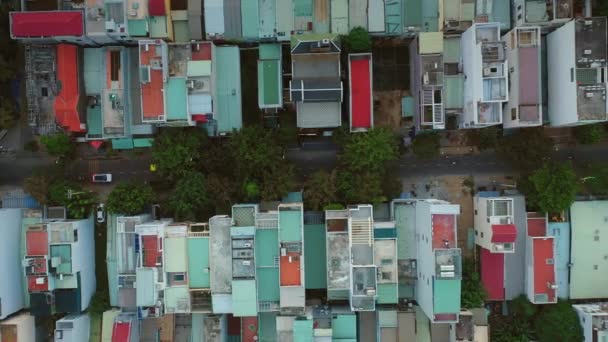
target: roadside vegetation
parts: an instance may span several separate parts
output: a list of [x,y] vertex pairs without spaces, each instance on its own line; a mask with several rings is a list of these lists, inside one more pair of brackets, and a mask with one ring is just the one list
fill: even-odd
[[2,3],[0,6],[0,46],[3,46],[0,50],[0,129],[7,129],[12,127],[18,122],[20,113],[17,111],[16,102],[11,93],[11,81],[15,78],[17,69],[17,42],[10,38],[10,31],[8,13],[11,10],[8,3]]
[[133,181],[131,182],[124,182],[117,185],[112,191],[108,197],[106,202],[107,210],[114,213],[118,213],[126,215],[135,215],[141,213],[153,202],[154,196],[152,188],[147,184],[141,182]]

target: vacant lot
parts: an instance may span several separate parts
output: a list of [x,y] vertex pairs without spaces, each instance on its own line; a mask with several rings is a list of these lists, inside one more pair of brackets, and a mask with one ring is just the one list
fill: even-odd
[[373,86],[375,91],[405,90],[409,90],[409,52],[408,48],[409,40],[405,40],[396,38],[389,39],[375,40],[372,48],[373,58]]

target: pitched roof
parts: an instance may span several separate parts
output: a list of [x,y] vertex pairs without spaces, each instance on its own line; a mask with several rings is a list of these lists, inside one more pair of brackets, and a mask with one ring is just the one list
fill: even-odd
[[492,227],[492,234],[491,243],[511,243],[515,242],[517,235],[517,230],[514,224],[493,224]]
[[75,45],[61,44],[57,46],[57,78],[60,82],[60,90],[55,99],[54,108],[57,123],[71,132],[82,132],[81,124],[77,107],[79,99],[78,72],[78,49]]
[[82,36],[84,33],[83,11],[43,11],[41,12],[10,12],[11,26],[11,35],[16,38],[24,37],[44,37],[67,36]]

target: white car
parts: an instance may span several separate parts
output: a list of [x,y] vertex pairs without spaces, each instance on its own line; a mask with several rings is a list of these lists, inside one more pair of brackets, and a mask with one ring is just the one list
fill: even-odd
[[102,174],[93,174],[92,177],[92,182],[95,183],[110,183],[112,180],[112,174],[106,173]]
[[105,222],[105,205],[102,203],[101,203],[97,206],[96,215],[96,219],[98,223],[102,223]]

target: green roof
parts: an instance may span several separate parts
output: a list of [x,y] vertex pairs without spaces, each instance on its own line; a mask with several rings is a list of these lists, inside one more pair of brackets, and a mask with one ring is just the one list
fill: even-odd
[[105,81],[104,76],[104,48],[86,48],[84,51],[84,68],[83,75],[85,87],[85,94],[100,94]]
[[273,342],[277,341],[276,320],[276,313],[260,313],[258,317],[258,334],[259,342]]
[[294,4],[294,14],[295,16],[308,17],[313,15],[313,0],[293,0]]
[[259,59],[264,60],[269,59],[273,60],[274,59],[280,59],[281,57],[281,44],[260,44],[259,49]]
[[174,41],[177,42],[188,42],[190,38],[189,28],[188,25],[188,21],[186,20],[181,20],[175,21],[174,19],[173,23],[174,35]]
[[403,23],[404,27],[414,26],[418,27],[422,26],[422,12],[423,0],[403,0],[404,2],[403,9],[405,13]]
[[282,90],[280,86],[281,78],[281,69],[280,60],[260,60],[258,63],[258,99],[260,108],[265,108],[269,106],[280,106],[281,102]]
[[216,112],[216,118],[218,122],[218,131],[221,133],[229,133],[235,129],[239,131],[242,126],[241,80],[240,67],[240,53],[238,47],[234,46],[218,46],[215,50],[215,54],[216,68],[215,72],[216,78],[216,101],[217,105]]
[[134,145],[133,144],[133,139],[129,138],[120,138],[116,139],[112,139],[112,148],[116,150],[120,150],[133,149]]
[[277,229],[257,229],[255,232],[255,254],[256,266],[261,267],[271,267],[275,266],[275,258],[278,257],[279,252],[278,247],[278,233]]
[[295,319],[293,325],[293,342],[313,342],[313,321],[311,320]]
[[403,30],[402,27],[402,5],[401,0],[395,0],[391,1],[385,1],[385,10],[386,34],[401,34]]
[[444,63],[459,63],[461,55],[460,50],[460,36],[456,37],[447,37],[443,39],[443,59]]
[[280,241],[287,242],[297,242],[302,240],[302,210],[284,210],[280,209],[279,212],[279,225]]
[[127,24],[129,35],[134,36],[146,36],[148,33],[148,20],[146,19],[127,19]]
[[98,105],[92,107],[87,105],[87,135],[97,135],[101,136],[103,132],[102,131],[102,114],[101,107]]
[[396,304],[398,301],[398,284],[395,283],[391,284],[377,284],[377,304]]
[[72,264],[71,245],[65,244],[59,245],[50,245],[50,258],[57,257],[61,258],[61,262],[57,268],[57,273],[68,274],[72,274]]
[[259,268],[259,266],[256,270],[256,276],[258,284],[258,302],[278,302],[280,299],[280,292],[279,271],[278,267],[267,267]]
[[[439,29],[439,1],[423,1],[422,9],[423,21],[422,27],[422,31],[429,32],[437,32]],[[499,0],[507,3],[507,1]]]
[[170,78],[165,90],[166,92],[167,106],[168,110],[167,117],[167,121],[184,121],[188,119],[187,104],[187,93],[186,78]]
[[448,313],[458,313],[460,309],[461,283],[461,279],[440,279],[434,281],[433,297],[434,307],[433,311],[435,314]]
[[242,36],[245,38],[258,38],[259,34],[258,0],[241,0],[241,13],[242,13],[247,15],[241,15],[242,25]]
[[150,38],[168,38],[167,21],[166,16],[155,16],[149,18],[149,24]]
[[133,144],[135,148],[150,147],[152,146],[154,138],[134,138],[133,140]]
[[[190,330],[191,330],[190,342],[191,341],[204,341],[204,335],[205,329],[204,325],[205,315],[201,313],[192,313],[191,316],[192,317],[191,322],[192,326]],[[102,341],[105,342],[107,341]]]
[[242,317],[257,316],[256,284],[257,283],[253,279],[251,280],[234,280],[232,283],[233,310],[234,309],[233,315],[237,317]]
[[319,224],[315,225],[304,225],[305,271],[305,289],[323,289],[327,287],[327,269],[326,250],[325,246],[326,240],[326,230],[324,224]]
[[209,237],[202,237],[198,238],[190,237],[187,241],[188,263],[188,276],[189,286],[192,288],[210,288],[209,256]]
[[340,339],[356,339],[357,331],[357,320],[356,315],[352,314],[348,314],[344,315],[339,315],[335,316],[332,320],[332,332],[333,340]]
[[461,73],[461,75],[444,75],[444,88],[445,86],[444,95],[444,106],[446,109],[457,108],[463,108],[464,96],[463,98],[464,77]]

